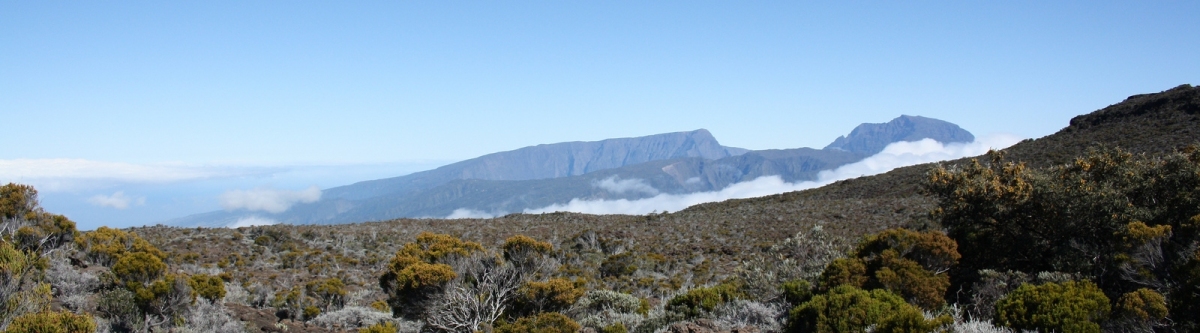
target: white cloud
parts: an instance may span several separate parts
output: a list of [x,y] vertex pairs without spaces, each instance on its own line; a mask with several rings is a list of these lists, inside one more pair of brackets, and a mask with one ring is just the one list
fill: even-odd
[[647,184],[642,179],[630,179],[618,180],[615,175],[600,181],[593,181],[592,185],[594,186],[615,194],[622,194],[628,192],[636,192],[645,193],[651,195],[656,195],[660,192],[653,187]]
[[498,216],[500,214],[495,214],[463,208],[460,208],[455,210],[449,215],[444,219],[479,219],[490,218]]
[[657,211],[676,211],[701,203],[722,201],[732,199],[758,197],[819,187],[840,180],[883,173],[901,167],[985,154],[989,149],[1004,149],[1020,141],[1016,136],[1000,134],[979,138],[976,142],[943,144],[930,139],[911,142],[899,142],[888,145],[882,152],[855,163],[848,164],[835,169],[819,172],[817,180],[794,183],[785,182],[778,176],[769,176],[731,185],[718,191],[683,194],[660,194],[650,198],[631,200],[586,200],[574,199],[565,204],[557,204],[535,209],[526,209],[524,213],[540,213],[566,211],[595,214],[645,214]]
[[122,210],[128,208],[130,204],[141,205],[145,205],[145,197],[132,197],[126,196],[122,191],[118,191],[110,195],[97,195],[90,197],[87,201],[92,204],[104,207],[109,207]]
[[261,188],[246,190],[230,190],[220,195],[219,200],[222,207],[227,210],[245,209],[251,211],[264,211],[272,213],[282,213],[297,203],[310,203],[319,200],[321,196],[321,190],[315,185],[304,190],[296,191]]
[[201,179],[257,174],[261,174],[273,169],[257,167],[194,166],[179,164],[138,164],[87,160],[83,159],[16,159],[6,160],[0,159],[0,182],[12,182],[35,185],[39,190],[50,191],[73,191],[104,186],[104,184],[121,183],[165,183]]
[[278,222],[272,219],[255,216],[250,216],[241,218],[225,227],[230,228],[235,228],[266,225],[271,225],[278,224]]

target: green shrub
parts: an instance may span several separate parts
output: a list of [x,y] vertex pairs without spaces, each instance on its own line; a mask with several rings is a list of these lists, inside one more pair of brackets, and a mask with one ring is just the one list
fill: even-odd
[[944,272],[956,263],[959,258],[954,240],[939,232],[917,232],[904,229],[889,229],[877,234],[871,235],[859,243],[853,257],[837,259],[830,263],[820,277],[820,287],[823,292],[841,285],[848,285],[860,288],[871,289],[881,288],[900,295],[910,302],[927,309],[936,309],[944,305],[944,295],[950,283],[949,278]]
[[120,257],[112,267],[112,271],[118,279],[125,282],[148,283],[157,279],[162,276],[166,269],[166,264],[158,257],[145,252],[136,252]]
[[1109,300],[1095,284],[1087,280],[1083,281],[1071,281],[1060,284],[1051,282],[1040,285],[1024,284],[996,303],[995,321],[1001,325],[1023,330],[1053,331],[1067,333],[1100,333],[1099,322],[1107,319],[1110,309]]
[[628,333],[628,330],[623,323],[618,322],[609,326],[605,327],[601,329],[601,333]]
[[117,288],[100,293],[97,305],[97,312],[103,317],[108,319],[112,327],[119,331],[132,332],[141,330],[144,325],[144,317],[142,311],[137,305],[137,300],[134,293],[124,288]]
[[97,327],[96,323],[91,316],[84,314],[76,314],[66,311],[44,311],[20,316],[14,319],[4,331],[6,333],[92,333],[96,331]]
[[224,281],[221,277],[217,276],[202,274],[198,274],[190,277],[190,287],[196,292],[198,296],[214,301],[218,301],[224,298],[226,291],[224,287]]
[[919,309],[905,302],[900,296],[882,289],[867,291],[848,285],[842,285],[832,289],[827,293],[816,295],[810,300],[792,309],[789,313],[788,332],[811,332],[824,333],[847,332],[864,332],[870,327],[876,327],[878,332],[932,332],[954,320],[948,316],[943,316],[930,320],[926,320]]
[[389,321],[387,322],[382,322],[359,330],[359,333],[397,333],[398,329],[394,323]]
[[796,306],[806,302],[812,298],[813,292],[811,285],[806,280],[794,280],[783,283],[782,287],[784,300],[792,306]]
[[105,266],[111,266],[123,256],[129,253],[146,253],[154,256],[161,260],[167,258],[166,254],[135,234],[116,229],[105,227],[100,227],[93,231],[84,233],[74,241],[83,248],[88,259]]
[[540,314],[535,317],[523,317],[510,324],[506,323],[501,323],[495,327],[494,333],[571,333],[578,332],[582,327],[568,317],[562,314],[554,312],[546,312]]
[[867,268],[865,262],[858,258],[839,258],[831,262],[822,273],[819,279],[819,285],[820,291],[828,291],[842,285],[848,285],[861,288],[867,281]]
[[636,272],[638,268],[636,264],[634,255],[630,252],[625,252],[607,257],[601,264],[600,271],[601,276],[606,277],[619,277],[631,275]]
[[433,296],[441,292],[446,283],[454,279],[457,275],[451,267],[440,262],[450,256],[464,256],[482,250],[482,246],[477,243],[466,241],[444,234],[421,233],[414,242],[407,243],[396,253],[379,279],[380,286],[388,296],[388,302],[395,315],[411,319],[419,319]]
[[695,318],[712,311],[719,305],[738,299],[746,297],[740,292],[740,286],[736,283],[728,282],[713,286],[692,289],[683,294],[674,297],[667,302],[667,309],[682,314],[688,318]]
[[573,282],[562,278],[557,278],[544,281],[532,281],[528,282],[518,290],[518,296],[514,307],[514,311],[524,314],[532,314],[540,312],[560,312],[566,310],[584,295],[584,289]]

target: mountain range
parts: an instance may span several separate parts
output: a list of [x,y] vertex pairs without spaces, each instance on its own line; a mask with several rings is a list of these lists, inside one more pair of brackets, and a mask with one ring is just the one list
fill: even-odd
[[461,210],[496,215],[565,203],[573,199],[641,199],[662,193],[681,194],[718,190],[733,184],[767,176],[778,176],[789,182],[814,180],[819,172],[858,161],[880,152],[890,143],[928,138],[945,143],[974,141],[974,135],[954,124],[931,118],[904,115],[885,123],[862,124],[822,149],[806,148],[770,150],[749,150],[721,145],[708,130],[700,130],[588,142],[568,142],[533,146],[491,154],[404,176],[366,181],[324,190],[320,201],[297,205],[284,212],[275,214],[241,211],[215,211],[171,220],[166,224],[180,226],[225,226],[249,216],[263,217],[289,224],[335,224],[409,217],[444,217]]

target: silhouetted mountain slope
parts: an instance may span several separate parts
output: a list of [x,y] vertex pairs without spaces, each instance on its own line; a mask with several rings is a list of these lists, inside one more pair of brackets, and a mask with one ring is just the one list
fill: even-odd
[[841,150],[853,152],[869,156],[879,153],[889,144],[894,142],[913,141],[929,138],[941,142],[974,142],[974,136],[970,133],[951,123],[926,117],[904,115],[885,123],[865,123],[858,126],[847,136],[841,136],[823,149],[828,150]]
[[386,195],[404,194],[430,188],[460,179],[503,180],[525,180],[555,178],[582,175],[590,172],[659,160],[693,157],[708,159],[718,159],[745,153],[746,149],[723,147],[707,130],[701,129],[696,131],[661,134],[641,137],[612,139],[590,142],[570,142],[538,145],[509,151],[490,154],[440,167],[436,169],[393,178],[367,181],[329,189],[322,194],[327,198],[356,200]]
[[[321,201],[308,204],[300,204],[281,214],[255,214],[286,223],[301,224],[346,223],[408,217],[445,217],[459,209],[489,214],[504,214],[566,203],[573,199],[593,200],[608,199],[641,199],[661,193],[680,194],[718,190],[739,182],[749,181],[764,176],[779,176],[787,182],[814,180],[819,172],[861,160],[870,155],[843,149],[819,149],[806,148],[751,151],[720,146],[707,130],[624,139],[615,139],[593,142],[572,142],[529,147],[485,156],[406,176],[362,182],[326,190]],[[972,135],[952,124],[931,118],[903,116],[884,124],[864,124],[857,127],[850,141],[856,147],[864,142],[874,143],[885,137],[899,137],[909,140],[932,138],[942,140],[973,139]],[[240,216],[251,215],[244,212],[214,212],[186,217],[169,222],[176,225],[218,225],[232,223]],[[613,191],[597,185],[605,181],[635,181],[645,185],[650,191]]]

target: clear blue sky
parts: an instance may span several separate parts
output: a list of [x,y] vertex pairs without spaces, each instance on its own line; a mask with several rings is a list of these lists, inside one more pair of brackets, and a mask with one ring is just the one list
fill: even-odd
[[128,164],[249,166],[417,164],[460,159],[542,143],[624,137],[707,128],[725,145],[754,149],[821,147],[863,122],[884,122],[904,113],[949,120],[977,134],[1002,132],[1037,138],[1062,128],[1071,117],[1113,104],[1132,94],[1161,91],[1183,83],[1200,84],[1200,1],[1128,2],[837,2],[827,5],[804,2],[611,1],[599,2],[400,2],[200,1],[117,2],[3,1],[0,10],[0,160],[65,158]]

